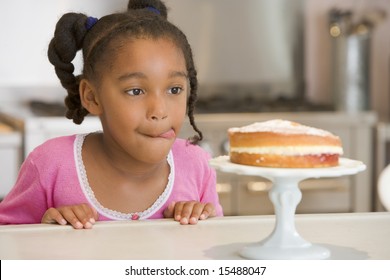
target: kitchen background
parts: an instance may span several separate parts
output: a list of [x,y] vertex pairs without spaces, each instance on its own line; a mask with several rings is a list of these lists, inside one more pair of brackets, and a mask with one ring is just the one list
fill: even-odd
[[[330,130],[342,138],[347,157],[363,160],[368,167],[366,172],[353,177],[309,180],[302,184],[303,198],[297,212],[349,212],[382,210],[376,194],[376,178],[390,158],[386,156],[387,123],[390,117],[390,89],[389,82],[390,56],[390,1],[386,0],[210,0],[165,0],[171,10],[170,19],[182,28],[187,35],[193,48],[201,85],[197,121],[206,136],[202,146],[216,156],[227,152],[226,128],[272,118],[286,118]],[[109,12],[124,10],[127,4],[127,0],[36,0],[17,0],[0,2],[0,35],[2,39],[0,52],[0,197],[5,195],[13,184],[21,162],[28,152],[47,138],[67,134],[100,129],[96,118],[89,118],[79,127],[62,117],[64,93],[46,56],[47,47],[59,16],[68,11],[84,12],[98,18]],[[273,211],[267,196],[270,182],[247,176],[236,176],[219,173],[218,190],[227,215],[268,214]],[[187,127],[183,127],[183,137],[193,132]],[[360,94],[360,99],[347,95],[350,91]],[[339,105],[348,100],[344,107]]]

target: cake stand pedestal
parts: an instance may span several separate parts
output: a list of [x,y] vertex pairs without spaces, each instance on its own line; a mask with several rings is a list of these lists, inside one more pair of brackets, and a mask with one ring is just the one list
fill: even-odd
[[254,259],[324,259],[329,258],[330,252],[327,248],[317,245],[311,243],[302,238],[295,228],[295,222],[294,218],[297,205],[301,202],[302,194],[298,185],[300,181],[310,178],[331,177],[336,177],[344,175],[352,175],[364,170],[366,167],[362,162],[341,157],[339,166],[327,168],[268,168],[251,166],[236,164],[230,162],[229,156],[221,156],[210,160],[210,165],[216,169],[225,172],[264,177],[271,181],[274,184],[269,192],[269,197],[273,204],[275,212],[275,225],[271,234],[263,240],[257,243],[251,244],[241,249],[240,254],[243,258]]

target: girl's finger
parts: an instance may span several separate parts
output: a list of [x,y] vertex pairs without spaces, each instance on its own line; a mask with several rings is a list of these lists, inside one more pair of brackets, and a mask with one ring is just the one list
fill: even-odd
[[92,226],[95,221],[93,212],[91,208],[88,204],[82,204],[72,207],[73,212],[76,217],[83,227],[87,229],[92,228]]
[[201,215],[203,212],[205,205],[201,203],[195,203],[193,206],[191,216],[189,220],[189,223],[192,224],[197,224],[198,220],[200,219]]
[[54,208],[49,208],[45,213],[43,217],[42,218],[41,223],[46,223],[48,224],[53,223],[57,223],[61,225],[66,225],[67,223],[67,222],[58,210]]
[[174,220],[179,221],[182,219],[182,212],[184,204],[184,202],[178,202],[175,204],[174,211]]
[[163,216],[164,214],[164,218],[173,218],[174,216],[175,202],[171,202],[168,206],[164,211]]
[[85,218],[82,219],[84,220],[81,220],[84,225],[88,222],[92,224],[94,224],[96,221],[98,217],[97,218],[97,213],[96,209],[92,208],[90,205],[86,204],[82,204],[80,205],[84,211]]
[[[181,212],[181,216],[180,223],[182,224],[186,224],[190,223],[190,219],[193,212],[194,206],[199,203],[195,201],[189,201],[184,203]],[[195,222],[196,224],[196,221]]]
[[216,211],[214,205],[211,203],[207,203],[203,209],[203,210],[199,218],[201,220],[207,219],[208,217],[212,217],[216,215]]
[[59,210],[64,218],[76,229],[82,229],[84,226],[82,222],[79,219],[75,212],[75,211],[79,212],[78,215],[80,215],[80,212],[79,207],[64,207]]

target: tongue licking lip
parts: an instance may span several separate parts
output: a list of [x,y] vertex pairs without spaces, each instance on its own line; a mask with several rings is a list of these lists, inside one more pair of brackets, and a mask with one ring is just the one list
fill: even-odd
[[168,130],[167,132],[163,133],[160,135],[159,136],[159,137],[169,139],[176,137],[176,135],[173,129]]

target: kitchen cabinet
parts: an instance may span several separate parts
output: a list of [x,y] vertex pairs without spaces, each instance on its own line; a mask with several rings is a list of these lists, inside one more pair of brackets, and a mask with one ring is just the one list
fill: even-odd
[[[340,112],[301,112],[297,113],[254,113],[196,114],[195,119],[197,125],[204,135],[204,139],[200,145],[211,153],[213,157],[228,154],[227,128],[238,126],[243,126],[258,121],[263,121],[273,119],[284,119],[298,122],[303,124],[328,130],[339,136],[343,143],[344,153],[343,157],[359,160],[365,163],[367,167],[365,171],[356,175],[333,178],[309,179],[301,182],[302,200],[297,209],[297,213],[362,212],[368,212],[374,210],[373,204],[375,191],[374,178],[374,148],[373,141],[377,118],[375,112],[363,112],[355,114],[347,114]],[[268,198],[268,191],[271,183],[261,177],[245,176],[217,172],[217,189],[225,215],[246,215],[273,214],[273,207]],[[9,135],[6,137],[15,137],[12,148],[2,152],[17,154],[17,151],[21,151],[22,157],[26,155],[37,145],[49,138],[61,135],[94,131],[101,129],[99,119],[89,116],[81,126],[75,125],[70,121],[62,117],[36,117],[29,115],[20,117],[20,110],[7,113],[8,121],[21,129],[22,141],[18,133]],[[179,136],[183,138],[192,137],[195,133],[189,123],[186,121]],[[6,192],[13,181],[16,173],[17,168],[13,166],[11,171],[6,171],[8,180],[3,191]],[[10,168],[6,159],[7,164],[6,168]]]
[[7,194],[14,184],[18,173],[21,162],[21,145],[22,141],[20,132],[15,131],[12,127],[2,123],[0,123],[0,200]]

